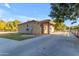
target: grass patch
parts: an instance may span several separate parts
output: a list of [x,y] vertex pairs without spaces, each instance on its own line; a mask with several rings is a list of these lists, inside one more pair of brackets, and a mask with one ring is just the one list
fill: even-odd
[[17,33],[11,33],[7,34],[0,34],[0,38],[4,38],[16,40],[20,41],[23,40],[33,38],[38,36],[36,35],[25,34]]

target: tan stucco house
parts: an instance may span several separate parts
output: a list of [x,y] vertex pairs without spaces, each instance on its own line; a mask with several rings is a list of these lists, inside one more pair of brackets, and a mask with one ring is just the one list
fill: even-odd
[[52,34],[54,31],[54,27],[55,23],[50,21],[50,20],[37,21],[33,20],[32,21],[28,21],[24,23],[19,24],[18,27],[18,31],[21,33],[36,34]]

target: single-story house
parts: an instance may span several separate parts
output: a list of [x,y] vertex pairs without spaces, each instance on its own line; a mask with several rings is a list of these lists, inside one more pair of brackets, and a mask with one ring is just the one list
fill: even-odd
[[52,34],[54,31],[54,27],[55,23],[50,21],[51,20],[45,20],[41,21],[31,20],[33,21],[28,21],[24,23],[22,23],[18,25],[18,29],[19,33],[23,33],[36,34]]

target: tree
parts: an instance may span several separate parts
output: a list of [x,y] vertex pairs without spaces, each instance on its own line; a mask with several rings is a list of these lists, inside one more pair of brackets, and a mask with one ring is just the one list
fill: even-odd
[[6,30],[8,31],[12,31],[13,29],[13,25],[11,21],[8,21],[6,25]]
[[72,20],[76,20],[79,15],[79,4],[73,3],[63,3],[55,4],[51,3],[50,6],[51,4],[51,11],[49,16],[52,18],[56,18],[57,22],[64,22],[64,21],[69,19]]
[[18,20],[11,21],[5,22],[2,20],[0,22],[0,30],[3,31],[3,30],[6,31],[17,31],[18,29],[18,24],[22,23]]
[[13,21],[14,30],[17,31],[18,29],[18,24],[22,23],[20,21],[16,19],[16,20]]
[[7,26],[8,30],[13,31],[17,31],[18,30],[18,26],[17,28],[18,24],[22,23],[18,20],[13,20],[15,21],[11,21],[7,22]]
[[[50,6],[51,4],[51,11],[49,16],[53,19],[54,17],[55,20],[54,21],[59,24],[62,25],[60,24],[65,22],[63,21],[69,20],[67,19],[72,20],[77,20],[77,19],[79,15],[79,4],[74,3],[68,4],[70,3],[61,3],[55,4],[51,3]],[[64,25],[63,24],[63,26],[64,26]]]
[[0,30],[3,31],[5,30],[6,22],[2,20],[0,20]]
[[55,31],[65,31],[67,28],[64,24],[63,22],[59,23],[57,22],[55,25]]
[[77,26],[71,26],[71,28],[72,30],[79,29],[79,28],[78,24]]

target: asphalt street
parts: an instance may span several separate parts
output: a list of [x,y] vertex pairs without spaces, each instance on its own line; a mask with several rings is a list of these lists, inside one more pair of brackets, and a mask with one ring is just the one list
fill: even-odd
[[17,41],[8,39],[0,38],[0,55],[5,56],[79,56],[79,43],[74,42],[78,39],[71,33],[70,33],[68,37],[68,33],[60,32],[59,33],[55,33],[47,35],[45,35],[38,37],[26,40],[21,41]]

